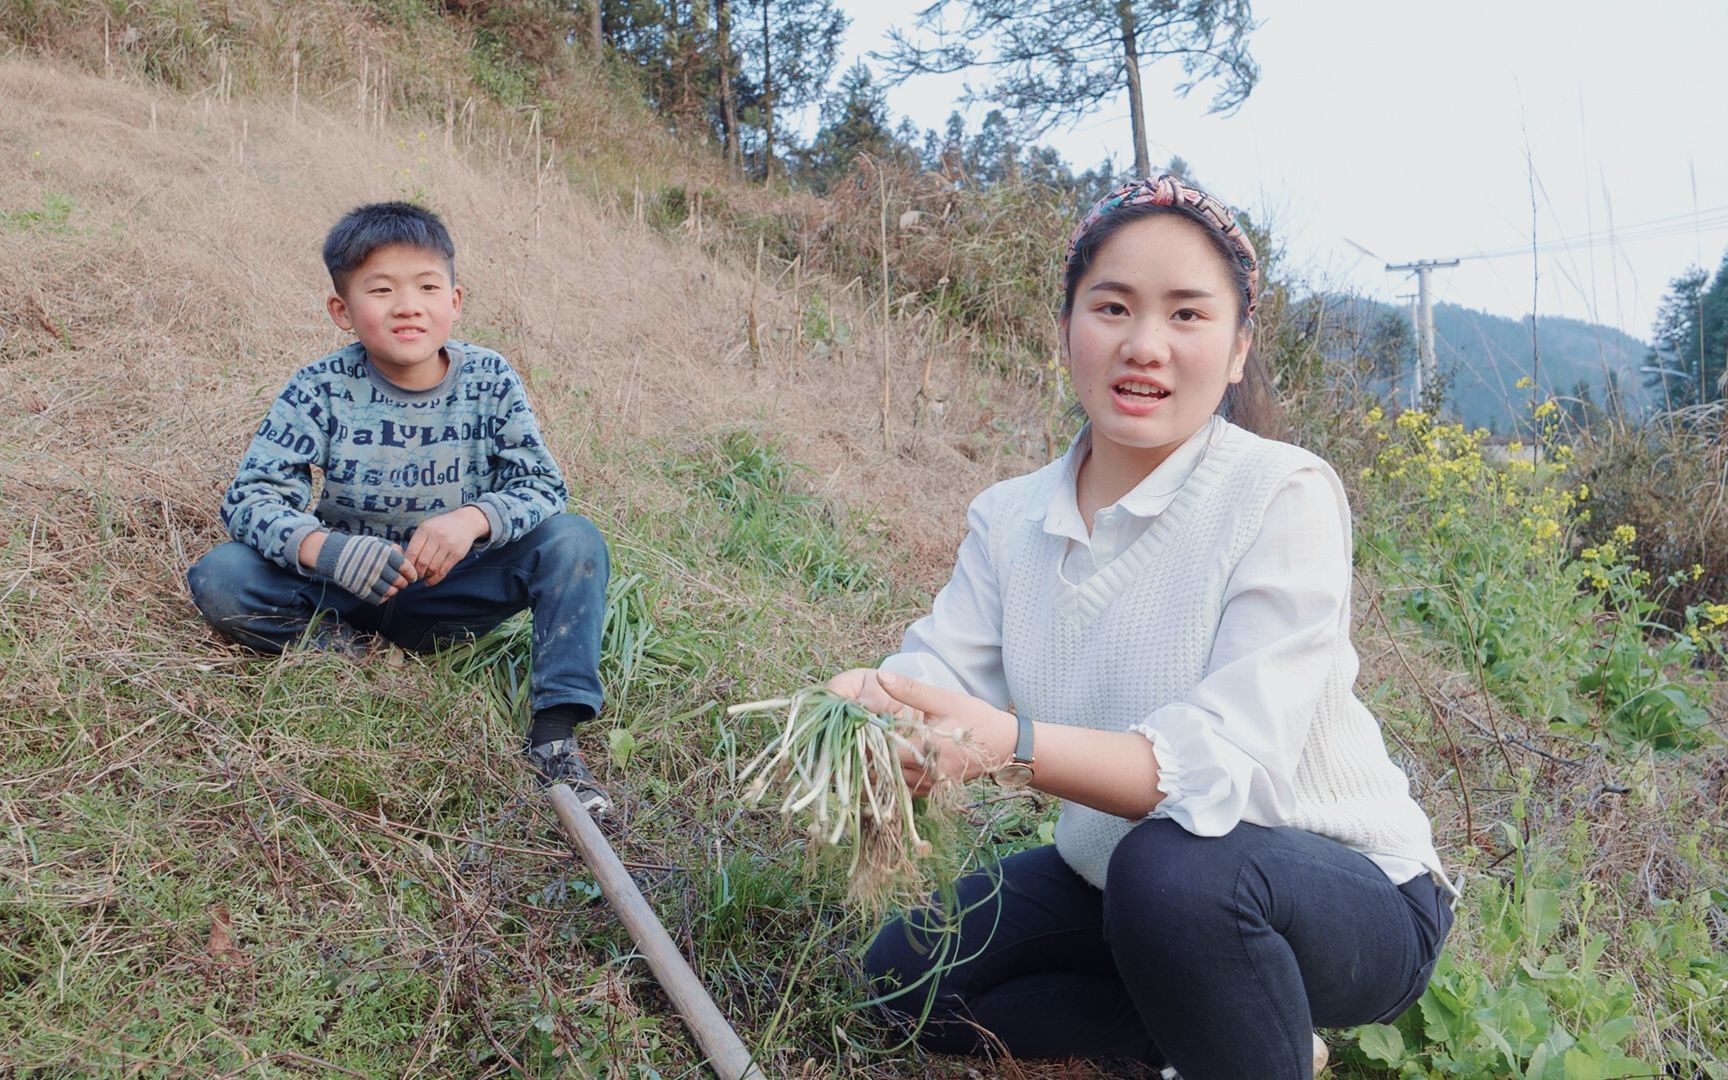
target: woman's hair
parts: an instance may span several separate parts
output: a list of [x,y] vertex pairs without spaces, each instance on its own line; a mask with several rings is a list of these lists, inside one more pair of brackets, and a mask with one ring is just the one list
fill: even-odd
[[[1171,202],[1135,201],[1121,197],[1128,189],[1153,190],[1155,185],[1173,178],[1160,177],[1117,189],[1094,207],[1070,242],[1064,277],[1064,297],[1061,312],[1064,323],[1071,316],[1079,284],[1107,243],[1128,224],[1156,216],[1174,216],[1191,222],[1203,232],[1223,263],[1235,287],[1239,325],[1253,336],[1255,329],[1253,315],[1258,299],[1258,265],[1254,250],[1232,218],[1227,220],[1231,236],[1215,220],[1223,204],[1197,190],[1175,181],[1177,191],[1208,201],[1207,210],[1197,209],[1188,199]],[[1270,376],[1252,336],[1241,381],[1227,385],[1219,410],[1226,419],[1263,437],[1281,438],[1287,433]]]

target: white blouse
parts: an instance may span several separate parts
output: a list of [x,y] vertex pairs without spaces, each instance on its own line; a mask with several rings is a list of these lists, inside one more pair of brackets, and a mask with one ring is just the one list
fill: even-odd
[[[1173,713],[1133,728],[1152,739],[1161,762],[1159,789],[1164,797],[1152,816],[1168,816],[1198,835],[1221,835],[1243,820],[1279,820],[1273,787],[1264,782],[1266,771],[1292,776],[1302,747],[1289,745],[1278,722],[1293,673],[1327,665],[1351,580],[1351,557],[1331,486],[1316,468],[1294,472],[1265,510],[1262,530],[1231,576],[1205,676],[1186,699],[1162,707]],[[900,651],[882,661],[881,668],[1004,706],[1009,692],[1001,664],[1002,601],[988,556],[988,523],[997,516],[985,496],[968,511],[968,531],[951,578],[934,600],[932,611],[908,627]],[[1224,424],[1215,416],[1118,502],[1098,511],[1089,530],[1078,508],[1077,477],[1091,443],[1079,438],[1064,457],[1062,478],[1043,517],[1043,530],[1068,542],[1060,571],[1068,586],[1078,586],[1139,540],[1175,498]],[[1417,860],[1377,853],[1367,856],[1399,884],[1427,871]],[[1232,718],[1230,743],[1210,736],[1225,716]],[[1199,790],[1183,790],[1184,777],[1214,777]],[[1285,631],[1268,640],[1268,625]]]

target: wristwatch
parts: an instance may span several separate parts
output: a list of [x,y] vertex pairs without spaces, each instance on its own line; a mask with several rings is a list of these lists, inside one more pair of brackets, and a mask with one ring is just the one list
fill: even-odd
[[997,785],[1006,789],[1020,789],[1029,785],[1034,775],[1033,734],[1033,721],[1023,714],[1017,714],[1018,736],[1011,760],[995,769],[992,776]]

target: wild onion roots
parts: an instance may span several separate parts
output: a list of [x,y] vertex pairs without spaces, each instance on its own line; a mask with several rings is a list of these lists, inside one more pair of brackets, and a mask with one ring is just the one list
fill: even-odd
[[743,798],[747,805],[760,806],[772,790],[780,799],[778,810],[787,817],[808,813],[811,846],[833,848],[850,855],[847,869],[849,899],[875,912],[923,902],[930,884],[927,863],[934,850],[931,840],[946,834],[952,811],[964,794],[960,784],[940,780],[929,798],[915,799],[900,766],[900,749],[919,762],[939,741],[938,734],[925,726],[871,713],[854,701],[813,686],[788,697],[733,706],[728,715],[785,710],[785,721],[778,734],[739,772],[739,781],[750,781]]

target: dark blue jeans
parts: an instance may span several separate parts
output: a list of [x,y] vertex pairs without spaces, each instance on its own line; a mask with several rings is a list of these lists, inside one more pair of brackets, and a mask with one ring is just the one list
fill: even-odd
[[[918,1039],[923,1046],[945,1053],[982,1054],[1000,1048],[1019,1058],[1068,1057],[1124,1058],[1176,1068],[1186,1080],[1309,1080],[1313,1029],[1391,1020],[1412,1004],[1424,989],[1453,918],[1444,890],[1426,875],[1396,886],[1366,856],[1302,830],[1242,824],[1224,837],[1197,837],[1167,818],[1139,824],[1116,848],[1102,892],[1073,872],[1052,845],[1016,854],[957,883],[963,909],[954,956],[965,961],[937,978],[930,1016]],[[909,986],[930,970],[933,944],[926,912],[881,929],[866,954],[865,968],[879,994]],[[924,1009],[928,985],[889,1000],[890,1016],[903,1025]]]
[[581,704],[599,713],[603,700],[598,668],[609,574],[608,549],[598,529],[585,517],[566,513],[549,518],[526,536],[498,548],[468,554],[434,587],[414,582],[381,605],[368,604],[335,584],[278,566],[247,545],[228,541],[189,568],[188,581],[195,604],[215,629],[241,643],[266,652],[278,653],[303,641],[317,648],[359,648],[361,635],[376,634],[410,651],[427,652],[449,642],[482,635],[524,608],[533,612],[531,706],[535,710],[562,704]]

